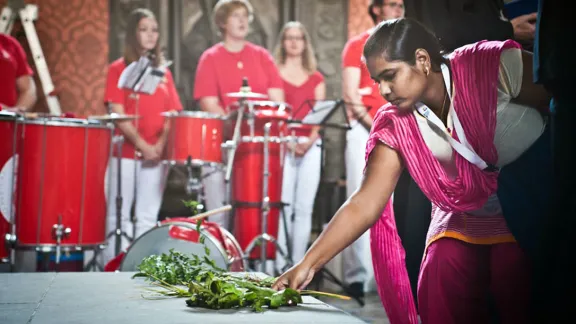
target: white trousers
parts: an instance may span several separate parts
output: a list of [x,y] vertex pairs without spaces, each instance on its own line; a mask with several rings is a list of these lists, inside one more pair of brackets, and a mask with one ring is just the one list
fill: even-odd
[[[302,157],[296,157],[289,153],[286,155],[283,173],[282,198],[282,202],[290,205],[284,207],[284,214],[286,218],[288,234],[290,239],[290,247],[292,254],[292,261],[295,263],[299,262],[304,256],[307,249],[310,238],[312,226],[312,216],[314,203],[320,180],[321,172],[321,140],[317,140]],[[284,253],[287,253],[287,243],[283,219],[280,218],[279,223],[278,242]],[[276,258],[276,265],[279,272],[283,272],[286,262],[278,252]]]
[[[225,174],[225,171],[221,169],[209,166],[204,166],[202,169],[204,192],[205,208],[207,211],[215,209],[223,206],[226,199]],[[208,218],[209,221],[215,223],[228,230],[230,225],[229,214],[226,212],[213,215]]]
[[[135,236],[137,237],[157,225],[158,214],[161,207],[163,193],[166,181],[167,171],[167,167],[161,163],[154,163],[146,161],[138,161],[133,159],[121,158],[121,192],[122,198],[121,221],[122,231],[126,232],[129,236],[133,236],[133,224],[130,220],[130,211],[136,197],[135,212],[136,220],[136,231]],[[112,158],[108,167],[106,177],[106,187],[108,211],[107,222],[107,233],[114,231],[116,227],[116,198],[117,196],[118,158]],[[104,265],[115,256],[115,235],[108,240],[108,245],[102,253]],[[122,238],[121,249],[124,250],[130,243],[126,238]],[[136,167],[136,179],[134,172]]]
[[[347,197],[350,197],[360,186],[362,180],[365,163],[365,151],[369,133],[361,124],[356,122],[351,125],[352,129],[347,132],[347,140],[345,154],[347,193]],[[373,278],[373,271],[370,247],[369,230],[342,252],[343,271],[344,283],[349,284],[356,282],[362,282],[370,286],[368,281]]]

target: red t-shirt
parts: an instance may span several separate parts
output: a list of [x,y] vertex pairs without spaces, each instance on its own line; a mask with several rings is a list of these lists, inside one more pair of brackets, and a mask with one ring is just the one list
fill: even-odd
[[220,43],[213,46],[205,51],[200,58],[197,69],[196,74],[194,90],[194,99],[198,100],[203,97],[218,97],[220,106],[227,112],[229,108],[229,105],[238,100],[237,98],[231,98],[226,96],[227,93],[239,91],[244,77],[248,78],[248,83],[253,92],[259,93],[267,95],[269,89],[273,88],[282,89],[283,83],[277,68],[272,57],[265,48],[247,42],[242,50],[237,53],[230,52]]
[[[126,66],[123,58],[120,58],[109,65],[105,95],[105,102],[122,104],[126,115],[139,115],[139,119],[132,121],[132,123],[138,126],[137,130],[141,137],[147,142],[152,145],[156,143],[162,133],[165,119],[160,113],[173,110],[182,110],[182,106],[178,96],[170,70],[166,70],[164,80],[160,83],[153,95],[143,94],[133,95],[131,91],[118,88],[117,84],[121,74]],[[123,146],[122,157],[127,158],[134,158],[134,147],[132,143],[125,141]]]
[[[301,85],[297,86],[283,79],[283,87],[285,95],[285,100],[292,108],[292,119],[301,120],[308,114],[315,103],[315,90],[318,85],[324,81],[324,77],[320,72],[316,71]],[[295,131],[295,135],[300,136],[309,136],[310,132],[310,126],[300,125],[295,124],[290,127]]]
[[365,63],[362,59],[364,45],[370,35],[370,31],[367,31],[350,39],[349,39],[344,48],[342,56],[342,60],[343,68],[350,67],[355,67],[360,68],[361,71],[359,89],[371,87],[372,91],[370,95],[366,95],[362,96],[362,101],[369,111],[370,114],[373,118],[380,107],[388,102],[381,96],[378,85],[371,78]]
[[25,53],[22,47],[15,38],[4,34],[0,34],[0,108],[4,105],[11,107],[16,105],[18,97],[18,93],[16,84],[16,80],[20,77],[28,75],[33,75],[33,71],[28,64]]

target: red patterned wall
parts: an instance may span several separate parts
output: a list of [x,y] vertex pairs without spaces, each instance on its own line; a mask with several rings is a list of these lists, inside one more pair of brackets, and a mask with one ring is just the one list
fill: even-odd
[[[63,112],[71,112],[80,116],[104,113],[105,109],[102,103],[108,60],[108,33],[109,17],[108,0],[27,0],[26,3],[37,4],[39,9],[38,17],[35,26],[60,103]],[[29,55],[29,63],[35,69],[26,41],[25,35],[19,26],[15,26],[12,35],[17,37],[24,46]],[[35,79],[38,87],[39,99],[34,111],[47,111],[47,107],[41,91],[41,87],[37,75]],[[7,0],[0,0],[0,9],[6,5]]]
[[357,35],[361,33],[374,26],[371,18],[368,13],[368,7],[370,3],[370,0],[349,0],[348,32],[348,36],[349,38]]

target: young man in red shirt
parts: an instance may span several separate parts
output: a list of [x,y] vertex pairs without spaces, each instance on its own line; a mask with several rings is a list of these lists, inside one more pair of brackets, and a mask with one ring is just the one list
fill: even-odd
[[[242,85],[243,79],[247,78],[252,91],[266,95],[270,101],[284,102],[283,83],[272,57],[266,49],[246,41],[249,29],[249,24],[253,16],[253,8],[247,0],[219,0],[214,9],[214,22],[218,28],[222,37],[222,41],[208,49],[203,53],[199,61],[195,79],[194,94],[194,99],[198,101],[202,110],[208,112],[225,116],[229,111],[230,105],[238,99],[229,97],[226,93],[238,92]],[[224,172],[210,167],[203,167],[206,208],[211,210],[222,206],[225,198]],[[224,213],[210,216],[210,220],[228,229],[229,221]]]
[[[366,41],[371,34],[373,28],[348,40],[342,53],[343,77],[342,81],[344,99],[347,103],[348,113],[352,129],[348,131],[345,158],[347,181],[347,196],[351,195],[360,185],[365,164],[364,156],[366,144],[373,118],[380,107],[386,103],[381,95],[377,84],[372,80],[362,57],[362,52]],[[363,296],[366,282],[373,276],[368,231],[349,247],[342,252],[344,276],[344,282],[350,286],[350,290],[358,296]],[[404,15],[404,9],[403,0],[372,0],[368,10],[371,17],[376,25],[382,21],[399,18]]]
[[30,111],[37,100],[35,83],[32,77],[33,72],[28,64],[25,53],[22,47],[15,38],[4,34],[0,34],[0,106],[1,110],[21,111]]

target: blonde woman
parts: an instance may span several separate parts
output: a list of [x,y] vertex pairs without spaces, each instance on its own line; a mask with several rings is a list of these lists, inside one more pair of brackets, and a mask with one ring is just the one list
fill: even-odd
[[[302,259],[306,251],[311,231],[313,206],[320,179],[321,165],[321,153],[319,131],[318,127],[302,126],[293,126],[290,131],[298,137],[298,142],[292,147],[294,154],[287,154],[284,166],[282,194],[282,201],[289,204],[284,210],[287,218],[288,230],[290,237],[290,249],[292,253],[292,260],[296,261]],[[321,73],[317,71],[317,65],[310,39],[305,27],[299,22],[288,22],[281,30],[277,47],[275,51],[275,59],[283,82],[283,86],[286,102],[292,106],[294,119],[303,119],[310,110],[316,100],[324,100],[326,89],[324,79]],[[286,252],[287,246],[284,224],[280,222],[278,241]],[[279,271],[286,266],[284,261],[279,255],[276,259]]]

